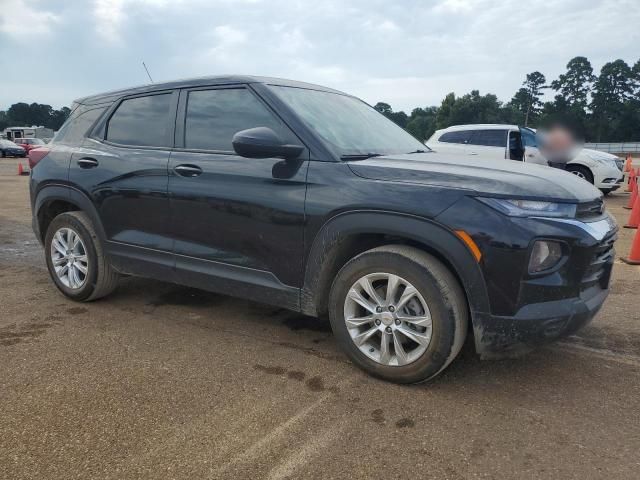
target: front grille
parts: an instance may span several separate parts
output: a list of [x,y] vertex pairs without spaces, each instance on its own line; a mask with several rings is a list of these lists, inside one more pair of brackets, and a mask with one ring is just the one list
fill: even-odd
[[590,202],[578,203],[576,213],[576,218],[583,220],[594,218],[601,216],[604,211],[604,203],[602,198],[595,200]]
[[582,279],[582,289],[584,290],[599,283],[601,288],[606,288],[608,287],[613,261],[615,256],[614,243],[617,238],[617,234],[614,230],[606,236],[599,245],[594,248],[592,257],[590,262],[586,269]]

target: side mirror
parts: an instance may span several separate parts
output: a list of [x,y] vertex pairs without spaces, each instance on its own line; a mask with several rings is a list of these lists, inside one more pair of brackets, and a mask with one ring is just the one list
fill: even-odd
[[298,145],[285,144],[281,138],[271,129],[267,127],[257,127],[237,132],[233,137],[232,144],[236,153],[241,156],[249,158],[261,158],[280,157],[286,159],[293,159],[299,156],[305,147]]

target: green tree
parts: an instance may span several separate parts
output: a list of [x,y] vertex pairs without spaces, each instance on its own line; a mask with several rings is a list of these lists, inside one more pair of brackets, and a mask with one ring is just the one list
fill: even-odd
[[510,103],[512,107],[521,114],[525,125],[526,126],[537,117],[543,105],[541,98],[543,89],[548,88],[545,84],[546,80],[545,75],[535,70],[534,72],[527,74],[522,88],[517,91]]
[[627,63],[619,59],[612,62],[606,63],[602,68],[594,86],[591,105],[591,109],[593,113],[592,132],[597,141],[619,139],[621,122],[627,108],[627,104],[632,104],[632,100],[636,100],[635,83],[635,77],[634,73]]
[[389,104],[383,102],[379,102],[374,105],[374,109],[375,109],[384,115],[395,123],[405,129],[408,121],[408,117],[404,111],[394,112],[392,108]]
[[588,97],[590,93],[592,85],[596,78],[593,73],[593,69],[590,62],[586,57],[578,56],[570,60],[566,66],[567,72],[559,76],[558,79],[551,82],[551,88],[560,92],[569,107],[578,107],[584,109],[588,106]]
[[436,131],[436,119],[438,108],[431,106],[433,107],[419,108],[415,108],[410,115],[406,126],[406,130],[419,140],[424,141],[430,137]]

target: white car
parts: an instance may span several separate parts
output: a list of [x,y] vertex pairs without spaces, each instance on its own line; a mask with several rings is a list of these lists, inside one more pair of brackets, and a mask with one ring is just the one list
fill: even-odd
[[[436,131],[425,144],[436,152],[479,156],[479,158],[504,159],[547,165],[547,161],[538,149],[536,134],[532,129],[515,125],[491,124],[477,124],[473,125],[459,125]],[[623,174],[619,165],[619,158],[610,154],[589,149],[582,149],[574,159],[568,163],[566,169],[572,173],[590,182],[606,194],[619,188],[623,180]]]

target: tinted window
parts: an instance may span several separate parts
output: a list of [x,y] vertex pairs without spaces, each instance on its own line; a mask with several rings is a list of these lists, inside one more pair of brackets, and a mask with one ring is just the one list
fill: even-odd
[[533,147],[537,147],[537,142],[536,135],[533,131],[526,128],[521,128],[522,141],[524,146]]
[[106,106],[88,109],[88,107],[81,107],[77,108],[57,133],[51,143],[75,145],[80,144],[92,126],[104,111]]
[[490,146],[501,147],[505,148],[507,143],[507,130],[475,130],[472,135],[469,141],[469,144],[485,146]]
[[234,134],[242,130],[257,127],[268,127],[281,134],[283,129],[278,119],[247,89],[220,89],[216,90],[191,91],[188,96],[185,126],[185,148],[228,151],[233,151],[232,140]]
[[162,94],[124,100],[113,114],[108,123],[106,139],[115,143],[138,146],[168,146],[169,114],[172,94]]
[[468,142],[471,135],[471,131],[454,131],[452,132],[448,132],[444,134],[440,137],[438,141],[448,143],[458,143],[462,144]]

